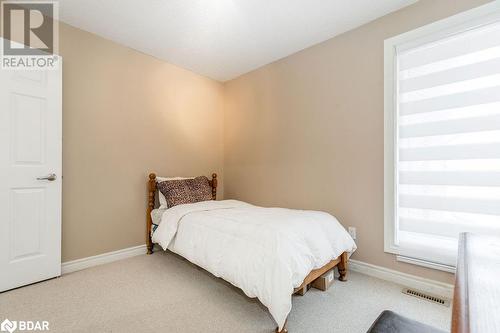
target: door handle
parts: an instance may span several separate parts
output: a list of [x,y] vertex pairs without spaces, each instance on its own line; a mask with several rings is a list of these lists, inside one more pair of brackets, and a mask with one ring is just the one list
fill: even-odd
[[57,178],[56,174],[53,173],[46,176],[42,177],[38,177],[35,179],[39,180],[42,180],[55,181]]

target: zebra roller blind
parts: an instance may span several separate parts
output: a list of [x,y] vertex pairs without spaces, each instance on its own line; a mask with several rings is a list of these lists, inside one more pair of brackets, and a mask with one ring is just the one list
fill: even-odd
[[500,23],[492,23],[413,47],[396,48],[396,120],[395,181],[396,185],[395,206],[395,238],[400,247],[410,249],[418,257],[445,264],[454,265],[458,234],[464,231],[500,235]]

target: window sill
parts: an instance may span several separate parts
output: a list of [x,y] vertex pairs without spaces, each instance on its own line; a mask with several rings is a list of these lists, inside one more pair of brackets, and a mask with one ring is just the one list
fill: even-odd
[[436,263],[429,261],[414,258],[398,255],[396,257],[397,261],[416,265],[424,267],[451,273],[455,273],[456,268],[453,266],[442,264]]

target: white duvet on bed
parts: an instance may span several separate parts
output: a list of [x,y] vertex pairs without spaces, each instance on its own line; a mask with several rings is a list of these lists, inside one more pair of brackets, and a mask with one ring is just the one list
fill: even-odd
[[163,213],[161,222],[153,235],[153,242],[160,244],[164,250],[168,249],[184,257],[190,261],[243,290],[248,297],[256,297],[267,307],[281,330],[291,309],[291,296],[295,287],[299,287],[311,270],[320,268],[346,251],[353,252],[356,248],[354,241],[334,217],[324,212],[259,207],[235,200],[208,201],[172,207]]

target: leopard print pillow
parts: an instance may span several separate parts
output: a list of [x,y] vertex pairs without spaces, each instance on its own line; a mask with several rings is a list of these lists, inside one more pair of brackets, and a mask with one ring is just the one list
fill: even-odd
[[168,208],[182,204],[193,203],[212,200],[212,190],[208,178],[204,176],[200,176],[192,179],[170,180],[161,182],[157,184],[158,190],[165,196]]

